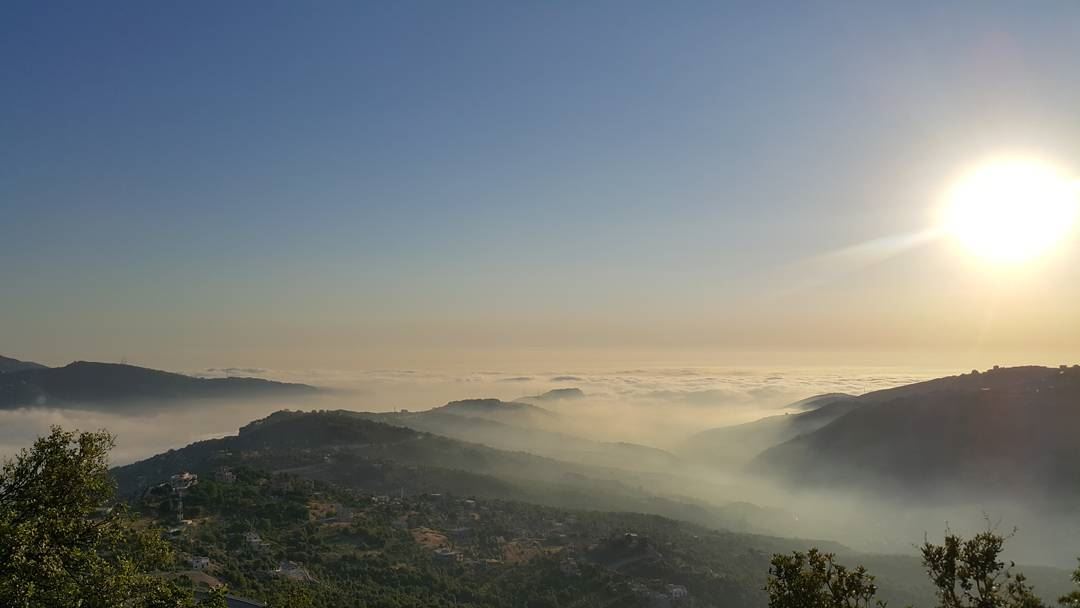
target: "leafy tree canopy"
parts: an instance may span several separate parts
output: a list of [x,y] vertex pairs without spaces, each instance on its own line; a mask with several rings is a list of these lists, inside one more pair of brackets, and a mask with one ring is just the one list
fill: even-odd
[[820,552],[816,549],[810,549],[807,553],[777,554],[772,557],[769,571],[770,577],[765,589],[769,595],[769,608],[864,608],[872,605],[883,606],[881,602],[874,602],[877,587],[873,584],[874,578],[861,566],[851,570],[836,563],[834,554]]
[[[947,532],[941,546],[926,541],[921,549],[924,565],[937,591],[940,608],[1042,608],[1043,604],[1022,573],[1012,574],[1000,557],[1006,537],[991,531],[986,531],[966,540],[957,535]],[[1010,568],[1016,564],[1009,563]]]
[[[1080,608],[1080,590],[1074,590],[1074,591],[1060,598],[1059,601],[1065,608]],[[1080,586],[1080,566],[1072,573],[1072,580],[1076,585]]]
[[123,505],[114,503],[114,486],[108,471],[107,456],[115,441],[107,432],[72,433],[53,426],[51,433],[4,464],[0,473],[0,579],[0,605],[16,608],[34,608],[42,606],[91,608],[122,607],[173,608],[195,605],[190,593],[150,573],[170,565],[172,558],[168,545],[153,530],[137,530]]

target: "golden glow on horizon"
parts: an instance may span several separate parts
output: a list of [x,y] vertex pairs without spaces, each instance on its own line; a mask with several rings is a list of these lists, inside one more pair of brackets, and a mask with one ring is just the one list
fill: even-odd
[[944,230],[967,249],[985,261],[1006,265],[1016,264],[1031,260],[1049,251],[1067,236],[1080,213],[1080,189],[1076,180],[1049,164],[1031,160],[1011,159],[988,163],[963,176],[949,191],[942,224]]

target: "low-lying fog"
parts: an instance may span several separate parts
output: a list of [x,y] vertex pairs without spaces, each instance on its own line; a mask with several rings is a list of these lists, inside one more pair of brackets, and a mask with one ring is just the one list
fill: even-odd
[[115,415],[88,411],[44,409],[0,410],[0,455],[9,456],[55,425],[86,430],[106,428],[118,437],[112,461],[121,465],[202,439],[235,433],[239,426],[279,409],[342,409],[369,411],[423,410],[454,400],[489,397],[511,400],[560,388],[580,388],[588,399],[542,404],[563,414],[566,433],[608,441],[630,441],[668,449],[696,431],[753,420],[781,412],[784,405],[814,394],[833,392],[861,393],[933,377],[937,372],[887,369],[830,370],[678,369],[551,372],[489,371],[462,373],[391,370],[348,372],[319,370],[287,371],[252,368],[212,368],[187,372],[201,377],[246,376],[305,383],[339,391],[310,400],[218,402],[171,402],[164,406],[130,407]]
[[[820,369],[673,369],[594,371],[477,372],[464,374],[390,370],[355,373],[321,371],[287,372],[253,369],[211,369],[192,373],[209,377],[241,375],[305,383],[339,390],[307,401],[177,402],[146,408],[125,407],[119,414],[80,410],[26,409],[0,412],[0,455],[9,456],[55,425],[84,430],[106,428],[118,437],[112,463],[124,464],[196,441],[235,433],[239,426],[280,409],[346,409],[360,411],[423,410],[457,399],[488,397],[512,400],[560,388],[579,388],[586,398],[535,403],[559,413],[558,432],[603,441],[626,441],[674,450],[691,434],[707,429],[741,423],[785,412],[785,406],[805,397],[832,392],[857,394],[943,375],[949,372],[887,369],[824,370]],[[986,528],[987,517],[1006,531],[1015,526],[1020,530],[1009,544],[1010,557],[1024,563],[1072,566],[1080,549],[1080,526],[1074,518],[1032,513],[1015,504],[975,504],[938,507],[861,498],[830,491],[796,493],[767,483],[692,467],[669,472],[652,491],[718,505],[746,502],[745,530],[771,534],[835,540],[862,551],[911,553],[926,533],[937,539],[946,526],[966,534]]]
[[757,507],[746,509],[746,531],[785,537],[834,540],[858,551],[873,553],[915,553],[925,538],[939,543],[947,529],[967,537],[991,529],[1011,537],[1006,544],[1004,558],[1022,564],[1075,568],[1080,552],[1080,522],[1073,507],[1043,505],[1035,507],[1019,494],[1014,499],[955,501],[934,505],[923,497],[899,498],[894,496],[886,498],[834,488],[795,489],[779,486],[767,480],[733,476],[719,476],[696,470],[695,477],[700,482],[687,487],[685,495],[709,502],[747,501]]

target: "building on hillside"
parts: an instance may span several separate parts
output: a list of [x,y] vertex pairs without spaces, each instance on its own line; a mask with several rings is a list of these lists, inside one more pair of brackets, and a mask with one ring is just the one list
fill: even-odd
[[463,559],[463,555],[459,552],[446,547],[441,547],[436,549],[435,549],[433,553],[436,561],[442,563],[454,563],[459,562]]
[[279,567],[275,570],[271,571],[272,574],[286,578],[290,580],[306,582],[314,582],[315,580],[306,569],[298,563],[287,560],[280,562]]
[[198,481],[198,476],[189,472],[183,472],[170,477],[169,484],[173,490],[179,492],[187,489],[194,485],[196,485]]
[[257,550],[262,550],[269,547],[269,542],[261,538],[261,536],[256,532],[250,531],[244,534],[244,538],[248,545]]
[[688,590],[684,585],[668,584],[667,586],[668,596],[674,601],[686,600],[689,596]]
[[203,570],[207,568],[211,565],[211,561],[209,557],[203,556],[196,556],[191,559],[191,566],[193,570]]
[[237,478],[235,472],[230,467],[222,466],[215,471],[215,480],[221,483],[229,484],[235,483]]

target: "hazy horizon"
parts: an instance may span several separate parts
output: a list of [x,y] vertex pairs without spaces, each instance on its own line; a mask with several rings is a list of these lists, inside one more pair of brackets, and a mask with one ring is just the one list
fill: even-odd
[[343,409],[355,411],[392,412],[402,409],[427,410],[459,399],[494,398],[510,401],[559,388],[578,388],[587,395],[583,402],[570,404],[567,433],[614,441],[633,441],[665,448],[676,445],[692,434],[708,428],[745,422],[784,412],[783,406],[813,395],[836,392],[857,394],[936,377],[939,373],[929,370],[901,370],[892,368],[804,369],[764,368],[673,368],[590,370],[581,368],[459,372],[385,369],[354,372],[338,370],[281,370],[250,368],[211,368],[182,371],[200,377],[247,376],[310,384],[342,391],[315,397],[207,403],[192,402],[169,406],[151,403],[142,411],[130,407],[114,412],[93,409],[22,408],[0,412],[0,454],[8,456],[53,424],[89,429],[108,428],[118,435],[117,463],[122,464],[201,439],[235,433],[240,426],[279,409]]
[[[19,567],[0,573],[1,605],[143,604],[136,594],[169,596],[154,606],[195,606],[214,589],[252,598],[241,606],[371,606],[765,608],[770,605],[869,605],[876,583],[858,586],[867,565],[889,605],[927,606],[951,600],[997,606],[1042,605],[996,564],[1021,559],[1047,601],[1079,585],[1080,523],[1080,1],[763,2],[230,0],[173,2],[14,0],[0,5],[0,555]],[[955,531],[981,545],[957,552],[919,548]],[[840,556],[813,572],[812,545]],[[972,585],[933,572],[976,572]]]

